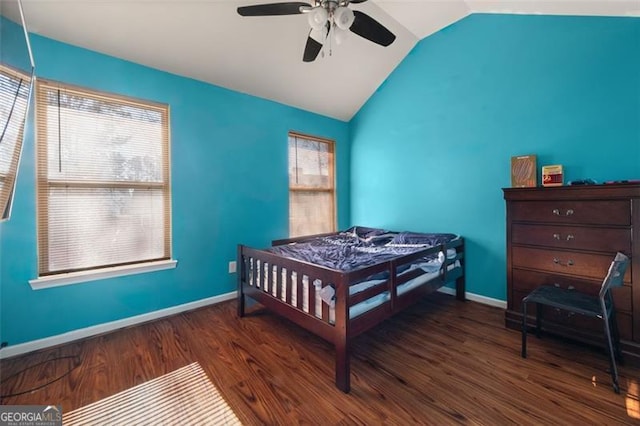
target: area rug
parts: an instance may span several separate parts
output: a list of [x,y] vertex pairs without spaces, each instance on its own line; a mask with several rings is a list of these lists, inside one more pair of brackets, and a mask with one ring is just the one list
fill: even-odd
[[241,424],[233,411],[219,393],[200,365],[196,362],[157,378],[96,402],[67,413],[63,413],[63,425],[69,425],[237,425]]

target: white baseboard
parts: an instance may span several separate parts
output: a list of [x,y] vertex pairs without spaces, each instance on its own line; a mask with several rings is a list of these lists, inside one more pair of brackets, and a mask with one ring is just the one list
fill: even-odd
[[[472,293],[466,292],[466,299],[472,301],[487,305],[504,309],[507,309],[507,302],[498,299],[490,298],[485,296],[479,295]],[[451,295],[455,295],[456,293],[455,289],[447,287],[442,287],[437,291],[447,294]]]
[[195,301],[127,318],[84,328],[45,338],[6,347],[0,350],[0,359],[6,358],[30,352],[63,344],[130,326],[158,319],[202,307],[233,299],[237,297],[237,292],[233,291],[228,293]]
[[[75,341],[81,339],[117,330],[126,327],[158,319],[209,305],[231,300],[237,297],[237,292],[233,291],[225,294],[204,299],[143,314],[72,331],[54,336],[14,345],[3,348],[0,352],[0,359],[6,358]],[[507,309],[507,303],[504,301],[467,292],[466,299],[472,301],[504,309]],[[455,295],[455,289],[443,287],[437,291],[451,295]]]

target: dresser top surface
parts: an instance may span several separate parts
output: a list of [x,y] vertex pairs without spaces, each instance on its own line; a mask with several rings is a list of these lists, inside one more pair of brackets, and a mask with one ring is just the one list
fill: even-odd
[[629,183],[625,184],[580,185],[551,187],[508,188],[503,188],[504,196],[505,200],[548,200],[569,199],[574,200],[578,199],[593,200],[640,198],[640,183]]

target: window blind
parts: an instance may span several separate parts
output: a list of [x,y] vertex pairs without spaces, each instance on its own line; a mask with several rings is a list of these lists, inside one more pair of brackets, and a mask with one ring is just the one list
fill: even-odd
[[38,214],[39,271],[40,276],[161,260],[171,258],[169,128],[169,106],[100,93],[47,81],[38,81],[36,94],[37,158],[38,178],[37,184]]
[[303,135],[291,132],[289,136],[289,224],[291,237],[330,232],[335,231],[335,200],[334,167],[334,142],[326,139]]
[[0,65],[0,218],[7,217],[10,202],[13,192],[21,151],[28,103],[30,84],[30,77],[24,74],[4,66]]

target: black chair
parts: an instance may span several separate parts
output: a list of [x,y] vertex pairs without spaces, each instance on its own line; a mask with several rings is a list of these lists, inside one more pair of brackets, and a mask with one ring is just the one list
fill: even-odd
[[522,300],[523,315],[522,320],[522,357],[526,359],[527,317],[527,303],[537,303],[536,310],[536,334],[539,338],[542,312],[542,305],[548,306],[596,318],[602,319],[604,324],[604,330],[610,361],[610,367],[614,391],[619,394],[618,375],[615,358],[622,359],[619,342],[619,335],[615,315],[615,311],[610,288],[623,285],[623,278],[629,263],[629,258],[621,253],[617,253],[603,282],[598,297],[585,294],[573,289],[565,289],[554,286],[542,286],[535,289]]

